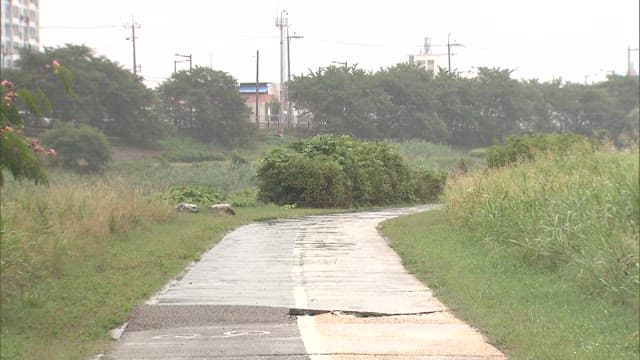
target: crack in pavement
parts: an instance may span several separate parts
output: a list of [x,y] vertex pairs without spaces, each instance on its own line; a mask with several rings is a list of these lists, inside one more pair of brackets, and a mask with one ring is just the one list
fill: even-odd
[[361,318],[374,317],[383,317],[406,316],[416,316],[427,315],[437,313],[450,312],[446,309],[443,309],[419,312],[401,313],[390,313],[367,311],[339,310],[313,309],[289,308],[289,315],[296,316],[313,316],[322,314],[343,315],[352,316]]

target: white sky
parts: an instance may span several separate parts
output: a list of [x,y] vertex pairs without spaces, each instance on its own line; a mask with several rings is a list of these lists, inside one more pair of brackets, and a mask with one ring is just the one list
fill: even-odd
[[[154,87],[170,75],[174,68],[175,53],[192,54],[194,65],[209,66],[229,73],[241,82],[255,81],[255,53],[260,50],[260,81],[279,82],[279,31],[274,22],[281,10],[287,9],[291,35],[297,33],[305,38],[291,40],[291,72],[297,75],[329,65],[332,61],[354,63],[365,70],[377,70],[406,60],[407,54],[418,53],[425,37],[430,37],[433,45],[447,44],[447,34],[451,32],[451,41],[461,43],[452,59],[452,67],[464,72],[480,66],[516,69],[512,76],[521,79],[537,78],[546,81],[556,78],[578,82],[603,80],[607,72],[627,73],[627,47],[639,48],[639,0],[520,0],[378,0],[314,0],[227,0],[223,1],[191,0],[40,0],[41,41],[44,46],[61,46],[66,43],[84,44],[128,69],[132,68],[132,43],[124,39],[132,33],[122,25],[131,22],[132,14],[141,26],[136,32],[137,61],[148,86]],[[631,51],[633,66],[638,69],[638,51]],[[432,46],[432,52],[446,54],[446,47]],[[188,63],[179,63],[178,69],[188,69]]]

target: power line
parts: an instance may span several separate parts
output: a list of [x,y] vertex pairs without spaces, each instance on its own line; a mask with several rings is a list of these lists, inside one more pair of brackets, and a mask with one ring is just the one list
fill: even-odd
[[49,26],[43,26],[39,27],[42,29],[61,30],[78,30],[99,29],[111,29],[121,27],[118,25],[81,25],[77,26],[55,25],[51,25]]

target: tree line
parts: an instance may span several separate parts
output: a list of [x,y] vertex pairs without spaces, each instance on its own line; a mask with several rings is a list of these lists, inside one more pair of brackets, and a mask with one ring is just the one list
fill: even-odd
[[507,136],[535,132],[569,132],[600,138],[609,138],[621,144],[638,138],[638,108],[640,95],[638,78],[633,76],[609,75],[606,81],[591,85],[559,81],[513,80],[510,69],[480,68],[476,77],[465,77],[442,70],[437,73],[431,72],[416,64],[401,63],[375,72],[367,72],[354,66],[348,67],[331,66],[296,77],[289,86],[291,99],[301,111],[311,118],[314,130],[321,133],[347,134],[366,139],[407,139],[416,138],[468,148],[487,146]]
[[[245,143],[250,139],[253,129],[247,121],[249,111],[236,88],[237,80],[225,72],[197,66],[191,71],[181,71],[173,74],[156,89],[148,89],[139,78],[118,64],[103,56],[96,56],[88,46],[68,44],[62,47],[46,48],[42,52],[25,49],[21,52],[18,69],[4,70],[2,76],[23,87],[36,92],[46,94],[52,110],[42,115],[65,123],[86,124],[98,129],[108,136],[119,137],[127,144],[147,146],[179,129],[199,140],[233,146]],[[46,69],[53,60],[71,70],[70,82],[73,89],[71,94],[60,90],[59,80]]]
[[[570,132],[601,138],[607,137],[621,143],[638,138],[638,107],[640,95],[638,77],[609,75],[606,81],[589,85],[554,80],[550,82],[512,79],[510,70],[480,68],[476,77],[465,77],[442,70],[434,74],[415,64],[401,63],[375,72],[364,71],[356,66],[344,67],[328,66],[294,78],[289,85],[290,99],[310,120],[312,133],[346,134],[363,139],[419,139],[469,148],[486,146],[509,135],[533,132]],[[119,137],[129,144],[149,145],[177,129],[204,142],[213,142],[229,146],[239,146],[250,141],[255,130],[249,119],[250,110],[245,105],[236,88],[237,80],[227,73],[204,67],[196,67],[191,71],[184,70],[173,74],[155,89],[144,87],[141,79],[108,58],[96,55],[86,46],[69,44],[63,47],[45,48],[43,52],[22,50],[18,70],[4,70],[2,76],[29,89],[47,94],[53,110],[48,116],[66,122],[87,124],[99,129],[109,136]],[[55,61],[72,70],[73,95],[60,90],[59,81],[45,67]]]

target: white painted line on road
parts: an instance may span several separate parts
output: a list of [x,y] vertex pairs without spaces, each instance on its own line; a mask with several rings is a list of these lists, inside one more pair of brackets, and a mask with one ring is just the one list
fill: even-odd
[[311,360],[331,359],[325,355],[313,355],[316,354],[325,354],[325,348],[320,336],[317,331],[314,316],[298,316],[297,319],[298,328],[305,347],[305,350]]

